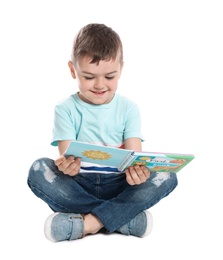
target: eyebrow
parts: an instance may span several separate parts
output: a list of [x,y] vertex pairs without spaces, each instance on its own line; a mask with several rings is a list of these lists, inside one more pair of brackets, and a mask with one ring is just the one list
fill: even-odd
[[[82,73],[92,75],[96,75],[94,74],[86,71],[82,71]],[[117,71],[113,71],[108,73],[104,74],[107,75],[113,74],[118,72]]]

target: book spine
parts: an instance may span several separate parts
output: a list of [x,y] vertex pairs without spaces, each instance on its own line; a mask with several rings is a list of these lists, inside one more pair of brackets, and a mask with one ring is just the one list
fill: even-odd
[[127,168],[131,163],[133,161],[134,161],[135,156],[134,155],[134,151],[132,152],[126,156],[126,157],[123,161],[118,168],[119,171],[121,172]]

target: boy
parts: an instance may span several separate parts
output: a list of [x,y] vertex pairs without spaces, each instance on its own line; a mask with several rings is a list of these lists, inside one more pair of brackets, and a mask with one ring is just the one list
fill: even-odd
[[48,158],[42,158],[35,161],[29,170],[28,184],[35,195],[45,201],[54,212],[46,220],[44,229],[46,237],[52,241],[59,241],[79,239],[88,234],[96,234],[103,228],[109,233],[114,232],[141,237],[152,230],[152,216],[147,210],[171,192],[177,185],[176,174],[163,174],[149,171],[145,166],[131,166],[124,172],[100,172],[100,166],[95,165],[94,170],[90,167],[82,167],[81,158],[76,158],[72,156],[65,158],[63,154],[72,140],[76,140],[110,146],[118,147],[124,149],[141,150],[142,135],[141,137],[140,115],[137,105],[128,99],[116,93],[123,66],[123,52],[122,43],[118,34],[110,28],[103,24],[88,24],[80,30],[74,41],[71,60],[68,64],[72,77],[77,80],[79,91],[56,105],[52,145],[58,146],[60,156],[54,161]]

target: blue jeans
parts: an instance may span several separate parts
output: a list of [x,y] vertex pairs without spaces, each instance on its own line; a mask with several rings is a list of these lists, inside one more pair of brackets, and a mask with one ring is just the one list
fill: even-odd
[[85,214],[92,213],[98,217],[108,232],[113,232],[123,225],[127,223],[139,213],[151,207],[169,194],[177,185],[177,178],[175,174],[152,172],[150,178],[144,183],[132,186],[127,183],[124,173],[118,174],[83,173],[73,176],[66,175],[59,171],[53,160],[48,158],[40,158],[33,163],[29,171],[28,184],[35,195],[45,201],[54,212],[75,213]]

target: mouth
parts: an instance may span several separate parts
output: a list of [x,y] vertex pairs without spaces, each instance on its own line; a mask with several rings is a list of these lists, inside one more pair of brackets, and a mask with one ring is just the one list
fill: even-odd
[[105,94],[107,91],[90,91],[97,96],[101,96]]

